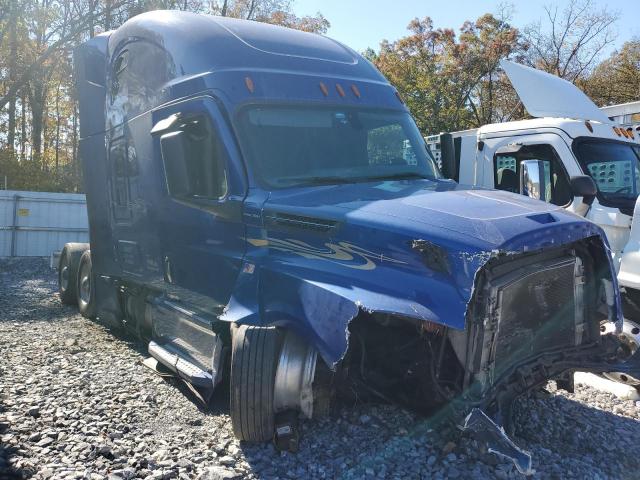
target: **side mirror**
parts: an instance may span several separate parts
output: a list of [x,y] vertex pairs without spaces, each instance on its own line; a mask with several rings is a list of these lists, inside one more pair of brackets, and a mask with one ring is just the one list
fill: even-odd
[[547,201],[547,188],[544,170],[544,165],[542,161],[536,160],[523,160],[520,165],[520,193],[535,199],[540,200]]
[[187,167],[187,144],[186,133],[182,131],[175,131],[162,135],[160,138],[161,151],[165,170],[169,194],[175,197],[179,197],[188,195],[190,191],[189,177]]
[[586,175],[580,175],[578,176],[572,176],[570,179],[571,190],[573,195],[577,197],[583,197],[583,202],[589,204],[591,203],[597,194],[597,187],[594,181],[590,176]]
[[458,168],[459,164],[456,160],[456,154],[454,140],[451,134],[446,133],[440,135],[441,160],[442,164],[442,172],[445,178],[451,179],[457,181],[459,180],[459,175]]

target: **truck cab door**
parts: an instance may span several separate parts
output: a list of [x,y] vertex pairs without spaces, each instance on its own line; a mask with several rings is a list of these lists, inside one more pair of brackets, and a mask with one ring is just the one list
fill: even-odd
[[571,190],[570,177],[582,174],[568,146],[559,135],[551,133],[543,133],[497,139],[485,146],[486,152],[485,156],[484,185],[489,185],[497,189],[520,194],[520,179],[522,163],[527,160],[536,160],[540,162],[542,172],[545,177],[543,183],[546,187],[544,192],[540,192],[540,199],[572,210],[574,203],[574,198]]
[[164,278],[160,287],[166,295],[154,299],[151,312],[154,347],[168,355],[176,355],[204,372],[209,371],[215,383],[220,359],[221,337],[229,332],[217,318],[228,303],[243,261],[245,250],[245,227],[242,220],[242,210],[246,189],[246,182],[240,157],[225,117],[213,98],[205,96],[183,101],[155,110],[152,115],[153,159],[156,166],[156,205],[154,211],[155,224],[160,241],[160,257],[156,260],[163,270]]
[[154,158],[157,162],[158,170],[159,205],[156,211],[158,231],[161,238],[161,258],[157,260],[164,270],[164,288],[169,295],[184,308],[207,315],[217,315],[229,301],[245,252],[245,229],[242,219],[242,205],[246,189],[241,161],[228,125],[215,100],[210,97],[199,97],[161,108],[153,112]]

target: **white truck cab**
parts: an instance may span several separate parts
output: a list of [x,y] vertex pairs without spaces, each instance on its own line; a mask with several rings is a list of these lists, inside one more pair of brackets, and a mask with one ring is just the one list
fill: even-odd
[[[630,303],[640,305],[640,227],[632,223],[640,186],[640,134],[614,125],[609,119],[587,96],[571,83],[549,74],[504,60],[502,65],[529,114],[537,118],[482,126],[478,129],[442,134],[440,139],[443,170],[446,175],[462,183],[517,192],[564,207],[598,224],[606,233],[618,274],[619,283]],[[593,189],[593,182],[598,190],[589,193],[589,183]]]

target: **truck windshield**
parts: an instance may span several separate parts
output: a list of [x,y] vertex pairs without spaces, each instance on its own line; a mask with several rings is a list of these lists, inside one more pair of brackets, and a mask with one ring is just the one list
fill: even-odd
[[615,206],[616,203],[627,203],[636,199],[638,195],[638,190],[640,183],[640,147],[627,143],[592,140],[578,142],[576,152],[584,170],[594,179],[598,188],[598,194],[600,199]]
[[404,112],[347,108],[261,106],[245,109],[240,113],[239,124],[245,155],[261,180],[271,188],[282,188],[305,185],[352,183],[380,180],[422,178],[433,179],[440,178],[440,174],[432,157],[428,152],[424,141],[410,115]]

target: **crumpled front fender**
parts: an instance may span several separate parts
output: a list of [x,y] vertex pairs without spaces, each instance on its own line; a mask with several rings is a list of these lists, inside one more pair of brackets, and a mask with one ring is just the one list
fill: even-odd
[[347,351],[349,334],[348,326],[361,310],[369,312],[388,313],[424,319],[435,318],[435,313],[417,302],[380,293],[375,293],[355,287],[346,287],[303,278],[281,271],[260,269],[250,275],[244,275],[242,281],[220,319],[226,321],[258,325],[278,325],[292,329],[316,347],[321,356],[329,366],[334,367],[342,358]]

